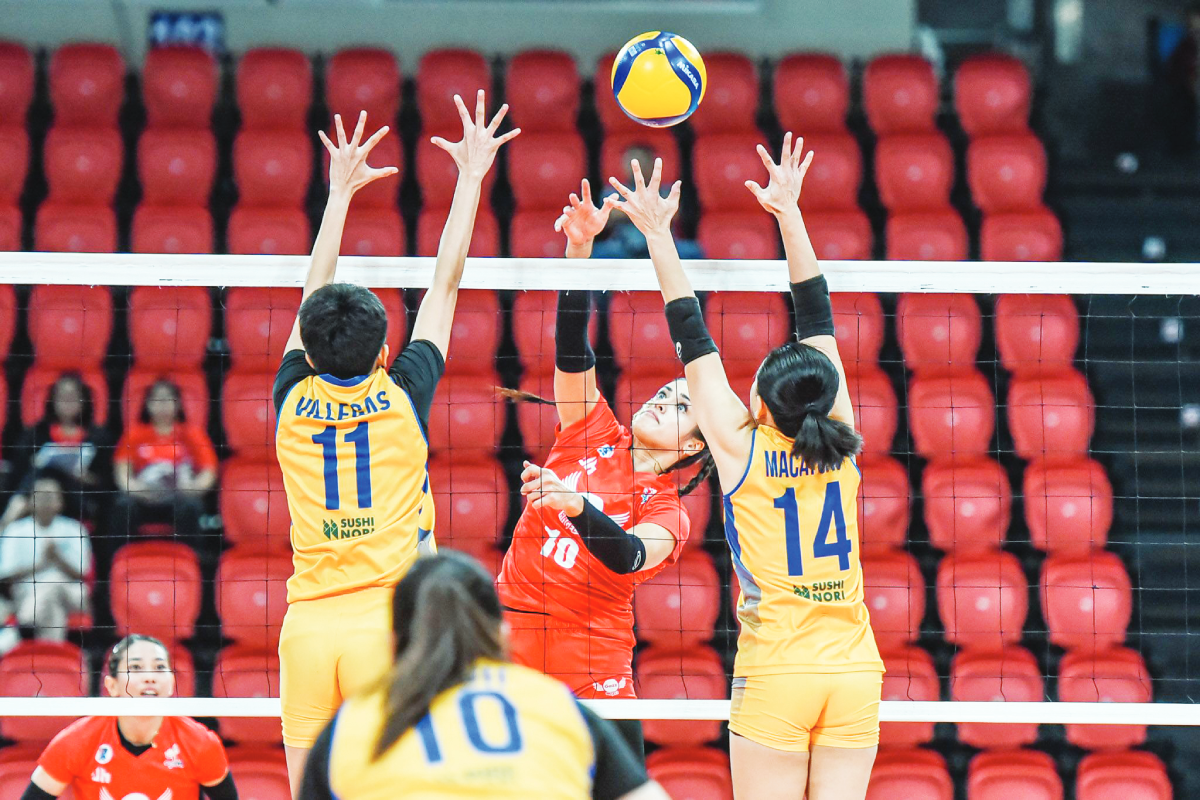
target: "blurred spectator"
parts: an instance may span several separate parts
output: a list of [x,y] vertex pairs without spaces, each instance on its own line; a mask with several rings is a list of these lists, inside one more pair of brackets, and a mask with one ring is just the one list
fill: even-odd
[[[594,244],[592,256],[598,258],[649,258],[646,237],[619,211],[610,215],[606,238]],[[634,160],[639,161],[645,180],[650,181],[656,153],[647,145],[633,145],[626,150],[622,157],[622,162],[625,166],[625,174],[619,177],[625,186],[632,188],[634,184],[630,163]],[[704,257],[701,249],[695,241],[676,237],[676,245],[680,259],[698,259]],[[610,185],[597,201],[598,202],[611,195],[616,195],[616,191]],[[668,191],[671,186],[663,186],[663,192]]]
[[114,476],[118,491],[112,513],[111,545],[115,547],[142,523],[168,522],[173,524],[174,533],[193,547],[199,547],[199,522],[203,509],[203,496],[215,486],[217,458],[212,442],[201,428],[187,423],[179,389],[171,380],[160,379],[147,390],[139,421],[130,425],[117,445],[114,457]]
[[1198,71],[1198,57],[1200,53],[1200,3],[1193,3],[1188,9],[1186,31],[1165,63],[1165,79],[1168,93],[1166,110],[1167,114],[1169,144],[1174,152],[1189,153],[1195,150],[1197,143],[1198,114],[1200,110],[1197,85]]
[[[19,627],[31,629],[37,638],[64,641],[70,614],[89,611],[88,577],[92,569],[92,553],[87,531],[80,522],[62,515],[64,501],[62,488],[54,474],[41,474],[33,481],[29,504],[33,514],[8,524],[0,535],[0,586],[5,597],[0,599],[0,618],[6,619],[14,613]],[[0,639],[0,652],[12,648],[17,639],[9,629]]]

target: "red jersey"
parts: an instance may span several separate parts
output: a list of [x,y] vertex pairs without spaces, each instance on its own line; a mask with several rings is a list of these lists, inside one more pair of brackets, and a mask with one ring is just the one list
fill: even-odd
[[76,800],[199,800],[200,785],[210,785],[221,781],[229,770],[224,747],[216,734],[190,718],[166,717],[150,748],[138,756],[125,749],[120,740],[116,717],[85,717],[68,726],[53,739],[39,758],[38,764],[55,780],[69,784]]
[[130,462],[135,475],[154,463],[177,464],[187,463],[197,472],[216,469],[218,462],[216,452],[208,436],[199,426],[183,423],[176,424],[170,434],[160,435],[153,425],[138,422],[130,425],[116,447],[115,462]]
[[675,535],[676,542],[672,553],[657,567],[628,574],[617,574],[591,556],[565,512],[547,508],[537,511],[526,505],[517,524],[496,585],[502,603],[510,609],[547,615],[553,627],[578,627],[613,638],[630,648],[634,645],[632,600],[634,588],[677,560],[689,534],[689,520],[678,494],[675,476],[633,471],[631,432],[617,421],[606,401],[601,399],[584,419],[556,432],[556,440],[544,465],[628,531],[639,523],[655,523]]

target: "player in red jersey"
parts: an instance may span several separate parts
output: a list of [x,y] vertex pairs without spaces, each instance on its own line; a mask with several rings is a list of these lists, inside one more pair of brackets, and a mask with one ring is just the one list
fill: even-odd
[[[43,800],[61,795],[69,786],[76,800],[198,800],[201,788],[211,800],[238,800],[222,742],[214,732],[187,717],[84,717],[61,731],[42,753],[22,800]],[[157,639],[133,634],[124,638],[112,650],[103,684],[110,697],[169,697],[174,694],[175,682],[167,650]]]
[[[708,449],[691,414],[686,380],[668,382],[634,416],[629,429],[619,423],[597,388],[595,358],[588,341],[589,293],[560,292],[557,312],[554,399],[560,422],[553,447],[543,467],[525,462],[522,493],[527,499],[496,583],[511,631],[510,644],[512,660],[563,680],[580,698],[634,697],[632,663],[634,645],[632,601],[634,588],[677,560],[689,533],[689,520],[680,498],[705,479],[713,467]],[[574,193],[555,227],[568,235],[567,258],[588,258],[595,235],[602,231],[612,206],[609,201],[595,208],[586,179],[579,198]],[[634,722],[621,728],[638,754],[642,753],[640,725]],[[680,490],[678,470],[700,463],[701,472]],[[523,393],[505,392],[518,400],[542,400]]]

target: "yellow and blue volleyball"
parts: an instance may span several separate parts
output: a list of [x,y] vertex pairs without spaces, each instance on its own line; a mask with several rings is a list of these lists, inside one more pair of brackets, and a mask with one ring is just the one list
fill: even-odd
[[671,32],[653,31],[634,37],[620,51],[614,60],[611,79],[614,95],[623,112],[637,122],[653,127],[668,127],[682,122],[696,110],[703,98],[706,86],[706,70],[698,50],[686,39]]

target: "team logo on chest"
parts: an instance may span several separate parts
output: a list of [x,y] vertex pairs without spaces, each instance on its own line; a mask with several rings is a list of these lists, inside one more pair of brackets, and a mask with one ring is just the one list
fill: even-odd
[[111,783],[112,779],[111,773],[103,767],[96,767],[91,776],[92,781],[99,784],[107,784]]
[[[135,792],[123,796],[120,800],[152,800],[149,796],[143,793]],[[116,800],[113,796],[107,789],[102,787],[100,791],[100,800]],[[173,794],[173,790],[169,788],[158,796],[157,800],[172,800]]]
[[95,755],[95,761],[99,764],[103,765],[108,763],[112,760],[114,752],[112,746],[106,743],[100,745]]
[[182,769],[184,765],[183,761],[179,758],[180,754],[180,745],[176,743],[164,753],[164,766],[168,769]]
[[606,459],[611,458],[615,451],[615,448],[611,445],[602,445],[597,451],[598,456]]

